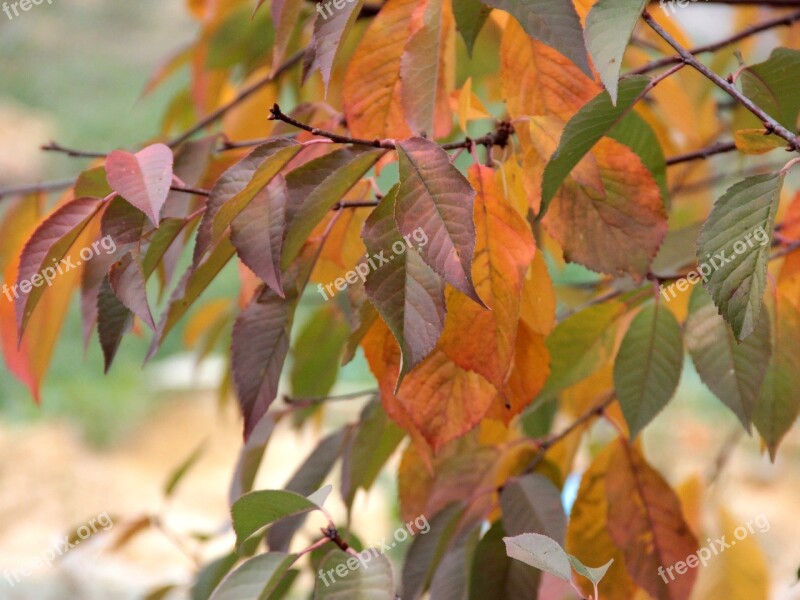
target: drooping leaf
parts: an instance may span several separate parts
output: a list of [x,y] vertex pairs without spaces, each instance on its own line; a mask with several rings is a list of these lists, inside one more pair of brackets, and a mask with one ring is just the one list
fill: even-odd
[[298,334],[292,351],[293,361],[290,377],[293,395],[298,398],[312,398],[325,397],[333,387],[337,380],[343,349],[349,334],[349,329],[340,312],[334,307],[327,305],[317,310]]
[[524,279],[535,253],[535,246],[530,227],[513,207],[495,182],[492,169],[476,165],[469,170],[470,183],[475,190],[474,219],[476,230],[475,255],[471,271],[477,293],[489,310],[483,308],[460,294],[449,294],[448,299],[448,316],[441,342],[443,350],[460,367],[480,374],[500,389],[504,386],[511,372],[515,352],[522,291]]
[[[418,251],[410,244],[406,244],[395,222],[395,207],[398,187],[394,187],[381,201],[365,222],[363,238],[368,251],[377,268],[369,271],[365,286],[367,296],[391,329],[401,349],[402,359],[399,380],[431,353],[440,336],[445,322],[444,284],[435,272],[426,264]],[[377,265],[381,260],[386,260],[385,264]],[[397,253],[394,248],[400,248],[401,252]],[[369,263],[362,263],[366,268]]]
[[[26,243],[21,253],[17,279],[17,285],[14,289],[18,336],[21,341],[27,325],[35,308],[51,281],[65,270],[80,266],[76,257],[70,255],[75,243],[103,205],[99,198],[78,198],[58,208],[38,226]],[[60,263],[65,259],[69,262],[65,266]]]
[[301,10],[303,4],[302,0],[272,0],[270,7],[275,33],[275,42],[273,48],[273,68],[282,63],[287,48],[291,40],[292,35],[300,20]]
[[440,276],[455,287],[478,302],[479,298],[475,290],[471,274],[475,242],[475,231],[473,217],[473,207],[475,192],[468,182],[452,164],[447,153],[433,142],[422,138],[411,138],[398,144],[397,149],[399,158],[400,182],[395,205],[395,217],[400,233],[404,236],[412,236],[416,228],[421,228],[429,242],[419,250],[423,258]]
[[614,365],[614,381],[618,400],[627,421],[632,439],[663,409],[672,397],[679,383],[683,365],[683,343],[680,326],[675,318],[662,301],[645,306],[634,318],[623,340]]
[[109,203],[101,218],[101,235],[110,237],[115,243],[118,248],[124,248],[140,242],[145,224],[145,214],[121,197],[115,197]]
[[558,0],[484,0],[485,4],[508,12],[515,17],[528,35],[552,47],[568,58],[587,75],[592,76],[586,52],[580,20],[572,2],[562,2]]
[[750,426],[770,360],[771,346],[770,319],[764,306],[754,333],[741,342],[737,342],[730,327],[719,315],[710,297],[702,287],[696,286],[691,296],[685,334],[686,344],[700,378],[723,403],[734,412],[746,429],[750,431]]
[[697,551],[698,543],[685,521],[678,498],[659,473],[650,466],[637,448],[630,446],[620,438],[615,444],[610,459],[606,484],[608,503],[608,527],[615,544],[623,551],[627,568],[633,580],[657,600],[676,600],[688,598],[697,577],[697,570],[691,570],[674,581],[666,582],[659,575],[659,567],[672,565]]
[[149,326],[152,330],[156,329],[146,294],[146,278],[140,252],[134,248],[119,261],[113,265],[109,273],[109,281],[115,294],[125,306]]
[[515,536],[502,538],[506,545],[506,551],[510,557],[551,574],[565,581],[570,581],[572,576],[569,558],[567,554],[556,541],[544,535],[533,533],[527,533]]
[[273,552],[269,552],[250,558],[226,576],[212,594],[210,600],[241,600],[245,599],[266,600],[279,585],[282,579],[291,566],[297,559],[297,555]]
[[465,530],[457,534],[441,561],[430,584],[429,592],[432,598],[444,600],[467,600],[469,596],[469,569],[479,537],[480,527],[475,526],[471,529]]
[[453,4],[453,11],[457,28],[466,45],[468,54],[472,55],[475,42],[487,19],[492,9],[488,7],[479,0],[459,0]]
[[284,178],[278,175],[259,192],[255,196],[251,202],[234,218],[231,224],[231,241],[236,248],[238,256],[255,274],[280,296],[284,296],[281,272],[281,262],[286,224],[286,207],[288,200],[288,189]]
[[798,116],[800,112],[800,51],[788,48],[775,48],[766,61],[746,67],[741,71],[739,80],[746,96],[782,125],[792,131],[796,131]]
[[400,75],[401,57],[409,35],[412,14],[418,2],[414,0],[388,0],[382,7],[378,15],[372,19],[348,66],[343,83],[342,94],[345,117],[352,135],[368,139],[383,138],[401,139],[412,135],[404,119],[400,93],[401,86]]
[[797,346],[800,335],[800,310],[778,290],[773,301],[769,302],[772,340],[772,356],[753,417],[753,422],[764,440],[774,461],[780,442],[795,422],[800,411],[800,395],[797,391],[800,377],[800,355]]
[[624,54],[635,25],[647,3],[646,0],[598,0],[587,15],[584,34],[587,48],[593,60],[593,64],[610,95],[612,104],[616,105],[620,71]]
[[[383,554],[378,554],[377,549],[366,549],[357,556],[353,556],[338,549],[334,549],[328,553],[320,565],[321,575],[317,578],[313,599],[318,600],[392,600],[396,599],[393,568],[389,559]],[[339,576],[336,569],[341,566],[346,569],[346,576]]]
[[214,590],[237,562],[238,557],[235,552],[231,552],[212,561],[204,565],[197,574],[191,589],[191,600],[209,600]]
[[97,324],[98,336],[104,359],[104,372],[109,371],[118,350],[124,334],[128,332],[133,324],[133,316],[131,312],[119,299],[114,292],[107,276],[101,284],[97,296]]
[[241,211],[300,150],[302,146],[293,140],[285,138],[274,138],[259,146],[238,162],[225,171],[216,182],[207,201],[207,207],[199,227],[193,259],[196,265],[216,241],[220,239],[235,218]]
[[[231,507],[233,527],[237,537],[237,546],[262,529],[280,520],[296,515],[318,510],[320,505],[316,500],[294,492],[283,490],[260,490],[244,494]],[[328,486],[319,492],[326,490],[328,494],[331,488]],[[326,494],[322,493],[321,497],[323,501]]]
[[[779,199],[784,177],[782,173],[752,176],[733,186],[716,202],[702,230],[697,243],[698,264],[709,266],[711,272],[704,284],[721,314],[732,327],[737,339],[742,341],[753,332],[758,323],[765,288],[770,246]],[[761,243],[760,237],[764,237],[768,243]],[[754,244],[754,234],[757,238]]]
[[324,218],[334,206],[375,164],[386,151],[378,149],[355,150],[345,147],[311,161],[292,171],[286,176],[289,198],[287,217],[288,223],[284,248],[283,264],[284,268],[294,259],[314,229]]
[[172,150],[164,144],[153,144],[134,154],[118,150],[110,153],[106,159],[106,174],[109,184],[114,191],[144,213],[154,225],[158,227],[161,210],[168,196],[173,177],[173,157]]
[[318,4],[317,12],[319,13],[314,22],[314,29],[304,65],[304,74],[306,78],[316,70],[320,71],[326,91],[330,83],[332,69],[336,61],[342,43],[355,22],[363,5],[364,0],[353,0],[345,3],[343,8],[332,11],[325,10],[323,3]]
[[549,204],[564,180],[601,138],[609,133],[630,111],[634,102],[649,83],[649,78],[642,76],[634,76],[623,81],[619,88],[619,97],[617,102],[613,103],[608,91],[603,91],[579,110],[569,121],[564,128],[558,147],[551,157],[544,171],[542,190],[542,212],[546,211]]

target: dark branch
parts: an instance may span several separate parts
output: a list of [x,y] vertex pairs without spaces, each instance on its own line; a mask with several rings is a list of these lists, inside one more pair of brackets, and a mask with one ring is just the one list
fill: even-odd
[[40,147],[42,151],[63,153],[70,157],[81,158],[105,158],[107,154],[106,153],[92,152],[85,151],[68,148],[61,145],[56,142],[51,141],[49,144],[43,145]]
[[706,148],[699,150],[667,158],[665,162],[669,166],[701,159],[705,159],[714,155],[735,151],[737,148],[734,142],[718,142]]

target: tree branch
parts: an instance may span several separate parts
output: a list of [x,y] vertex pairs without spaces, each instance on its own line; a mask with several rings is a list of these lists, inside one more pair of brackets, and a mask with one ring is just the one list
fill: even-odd
[[48,181],[32,184],[28,184],[4,187],[0,188],[0,199],[9,196],[23,195],[33,193],[58,191],[69,188],[75,183],[75,178]]
[[644,19],[651,28],[678,52],[684,63],[689,65],[702,74],[730,95],[761,120],[766,130],[785,139],[793,150],[797,150],[800,144],[796,135],[784,127],[744,95],[732,84],[712,71],[707,66],[700,62],[655,21],[646,9],[642,15]]
[[[316,128],[297,120],[282,112],[279,105],[275,104],[270,110],[270,120],[278,120],[320,137],[326,138],[336,143],[360,145],[377,148],[390,149],[396,148],[395,140],[385,139],[375,139],[371,140],[342,135]],[[467,138],[461,141],[441,144],[442,149],[453,150],[461,148],[470,148],[476,146],[484,146],[488,148],[494,146],[505,147],[514,131],[513,126],[507,121],[500,121],[495,131],[475,139]]]
[[[800,19],[800,10],[747,28],[742,31],[720,41],[688,50],[689,53],[693,55],[710,52],[714,52],[747,38],[757,34],[777,27],[790,25]],[[644,74],[656,69],[678,63],[683,62],[683,58],[679,55],[676,55],[656,60],[629,72],[625,76],[640,74]],[[799,2],[791,6],[800,6]]]
[[78,150],[65,147],[53,141],[48,144],[40,146],[41,151],[63,153],[70,157],[79,158],[105,158],[108,153],[93,152]]

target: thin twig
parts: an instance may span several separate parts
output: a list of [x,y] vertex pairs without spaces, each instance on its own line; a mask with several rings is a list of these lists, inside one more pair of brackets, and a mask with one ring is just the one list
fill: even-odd
[[[687,51],[693,55],[710,52],[714,52],[747,38],[757,34],[777,27],[789,25],[800,20],[800,10],[747,28],[725,39],[710,44],[699,46]],[[678,63],[684,61],[680,55],[676,55],[656,60],[629,72],[625,76],[640,74],[644,74],[656,69]],[[790,6],[800,6],[799,2]]]
[[715,155],[735,151],[737,148],[735,142],[718,142],[706,148],[699,150],[667,158],[665,162],[667,166],[670,166],[696,160],[705,159]]
[[74,176],[73,178],[49,181],[31,184],[27,184],[11,186],[0,188],[0,199],[9,196],[23,195],[35,193],[40,193],[58,191],[71,187],[75,182]]
[[52,141],[48,144],[43,145],[39,148],[43,151],[52,152],[63,153],[70,157],[81,158],[105,158],[108,153],[93,152],[78,150],[65,147],[56,142]]
[[660,36],[677,51],[682,58],[684,63],[689,65],[702,74],[726,92],[761,120],[766,130],[779,136],[786,140],[792,149],[796,150],[800,145],[800,141],[795,134],[788,130],[743,94],[732,84],[714,72],[688,52],[679,42],[653,19],[649,12],[645,10],[642,15],[647,24]]

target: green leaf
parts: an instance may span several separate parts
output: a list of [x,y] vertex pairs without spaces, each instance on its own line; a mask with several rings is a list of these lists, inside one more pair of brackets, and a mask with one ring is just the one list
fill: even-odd
[[247,72],[257,66],[274,44],[275,38],[269,11],[259,11],[253,14],[249,6],[244,5],[231,11],[209,36],[208,45],[208,53],[205,66],[209,69],[222,69],[227,70],[243,63]]
[[606,564],[596,568],[591,568],[586,566],[576,557],[568,553],[568,557],[572,566],[576,572],[590,580],[595,585],[601,581],[613,563],[614,559],[609,560]]
[[544,389],[537,398],[539,402],[554,398],[558,393],[591,375],[603,366],[611,357],[616,332],[613,326],[616,321],[625,311],[625,306],[616,302],[607,302],[582,310],[559,323],[546,341],[551,358],[551,372]]
[[570,581],[572,576],[569,558],[567,554],[556,541],[544,535],[533,533],[526,533],[513,537],[507,537],[503,538],[508,556],[553,575],[565,581]]
[[787,48],[775,48],[768,59],[761,63],[742,69],[739,80],[746,96],[785,127],[796,132],[798,115],[800,111],[800,51]]
[[524,533],[540,533],[552,538],[559,543],[563,543],[566,531],[567,519],[562,505],[560,492],[550,480],[540,474],[529,474],[514,480],[503,488],[500,498],[505,532],[512,536]]
[[683,345],[680,326],[673,315],[663,303],[653,303],[643,308],[633,320],[623,340],[614,365],[614,381],[619,402],[633,438],[663,409],[672,397],[679,383],[683,364]]
[[517,600],[530,596],[532,590],[538,590],[542,573],[529,565],[512,559],[507,555],[503,539],[506,535],[502,521],[497,521],[482,538],[476,547],[470,575],[469,600],[485,600],[489,598],[496,600]]
[[293,396],[298,398],[326,397],[336,382],[344,346],[350,334],[350,330],[340,311],[334,305],[324,305],[313,313],[298,334],[292,351],[293,361],[290,377]]
[[602,92],[583,106],[569,121],[564,128],[558,147],[545,168],[542,186],[542,206],[538,219],[543,216],[550,202],[567,176],[580,161],[602,137],[606,135],[628,114],[636,100],[644,90],[650,81],[646,76],[634,76],[624,80],[619,86],[619,94],[617,104],[613,104],[608,91]]
[[778,290],[775,300],[768,304],[772,326],[772,357],[753,418],[753,422],[769,450],[771,458],[775,460],[778,447],[782,439],[791,428],[800,413],[800,354],[798,350],[798,340],[800,340],[800,313],[794,304]]
[[351,507],[358,489],[369,490],[387,461],[405,436],[405,432],[390,419],[383,408],[379,398],[375,398],[366,405],[362,411],[356,432],[344,453],[342,469],[342,495],[348,509]]
[[770,319],[763,304],[755,331],[742,342],[737,342],[730,327],[719,315],[709,295],[701,286],[696,286],[691,296],[685,334],[686,344],[700,378],[709,388],[739,419],[748,432],[770,361],[771,351]]
[[[233,505],[231,509],[234,530],[237,535],[237,547],[258,531],[280,520],[285,518],[319,509],[318,498],[313,499],[296,493],[284,490],[261,490],[248,493],[239,498]],[[332,490],[330,486],[322,488],[320,497],[324,502],[324,496]]]
[[584,34],[588,51],[592,57],[594,66],[610,95],[612,103],[616,105],[620,70],[624,53],[634,28],[648,0],[599,0],[592,7],[586,18]]
[[699,268],[708,267],[711,271],[704,284],[726,321],[730,323],[738,340],[744,340],[756,327],[761,310],[761,304],[765,287],[771,240],[784,176],[783,172],[752,176],[731,187],[715,204],[702,230],[697,246]]
[[345,147],[308,162],[286,175],[286,180],[289,191],[289,211],[287,215],[288,224],[283,257],[284,268],[295,258],[313,230],[342,198],[374,165],[387,152],[381,149],[355,150]]
[[483,0],[485,4],[506,11],[516,18],[528,35],[552,47],[571,60],[588,76],[593,77],[586,53],[580,19],[572,3],[559,0]]
[[471,56],[473,51],[474,45],[477,38],[491,12],[491,8],[488,7],[479,0],[459,0],[453,4],[453,11],[457,29],[463,39],[467,49],[468,55]]
[[[366,549],[357,556],[346,553],[339,549],[335,549],[326,555],[320,567],[323,575],[318,575],[313,598],[317,600],[395,600],[394,574],[390,561],[384,554],[377,554],[377,549]],[[338,574],[344,572],[344,577]]]
[[416,230],[421,229],[430,242],[419,248],[419,252],[426,263],[448,282],[477,302],[482,304],[475,290],[471,274],[476,235],[473,214],[475,192],[465,178],[451,162],[448,154],[438,144],[426,139],[417,137],[404,140],[398,144],[400,182],[395,203],[395,218],[399,230],[404,238],[411,238]]
[[[445,318],[444,283],[415,249],[407,246],[395,222],[395,202],[398,189],[395,185],[365,221],[363,236],[366,247],[375,262],[387,257],[389,261],[368,273],[365,288],[367,296],[388,325],[401,348],[402,359],[398,384],[407,373],[429,355],[435,346],[443,330]],[[401,253],[394,252],[395,244],[404,249]]]
[[271,552],[256,556],[247,560],[223,579],[219,586],[214,591],[210,600],[266,600],[269,596],[279,585],[283,577],[298,557],[294,554],[276,553]]

